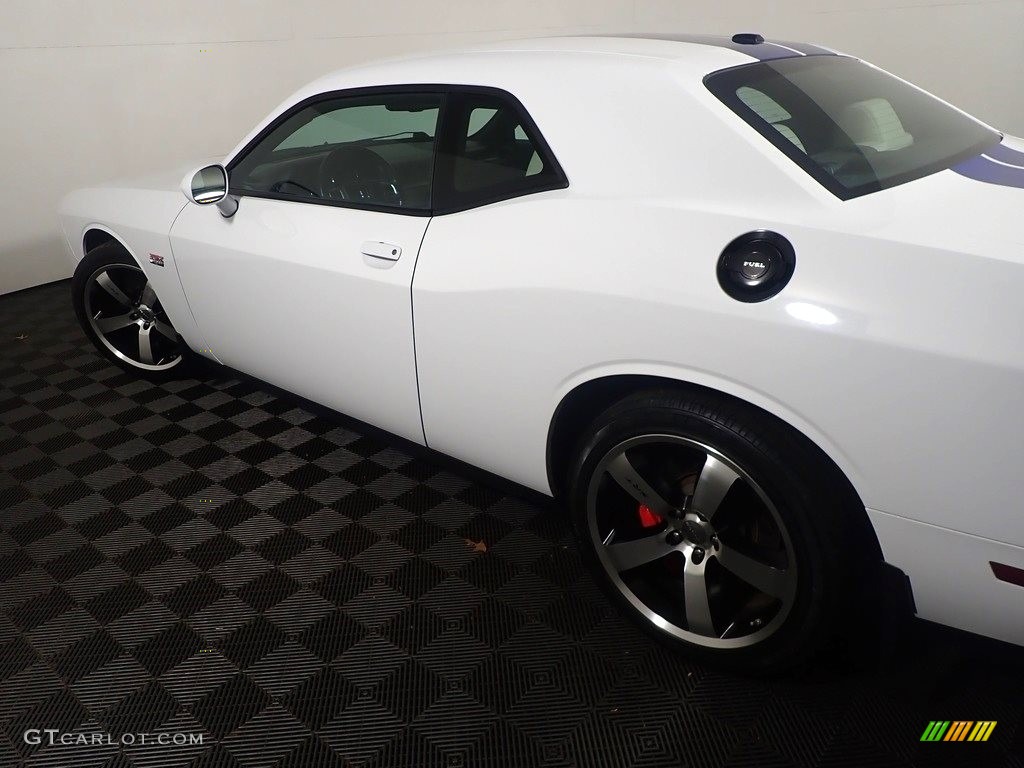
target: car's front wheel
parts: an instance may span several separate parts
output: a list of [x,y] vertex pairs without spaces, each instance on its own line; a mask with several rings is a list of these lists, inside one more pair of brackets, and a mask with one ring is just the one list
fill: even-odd
[[88,337],[103,356],[126,370],[149,379],[161,380],[175,378],[182,374],[187,358],[187,349],[167,315],[152,285],[134,259],[116,242],[112,241],[93,248],[79,263],[72,280],[72,300],[79,323]]
[[647,631],[699,659],[743,671],[776,671],[808,658],[822,642],[858,568],[858,534],[846,500],[816,456],[764,412],[708,394],[687,395],[672,391],[652,391],[627,398],[600,414],[579,445],[570,480],[570,502],[584,551],[610,598]]

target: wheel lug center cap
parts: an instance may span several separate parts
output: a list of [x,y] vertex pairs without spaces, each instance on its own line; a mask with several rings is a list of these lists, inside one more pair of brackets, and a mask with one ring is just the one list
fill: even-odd
[[714,538],[714,532],[710,524],[702,521],[686,520],[683,524],[681,532],[691,543],[700,548],[708,548],[711,544]]

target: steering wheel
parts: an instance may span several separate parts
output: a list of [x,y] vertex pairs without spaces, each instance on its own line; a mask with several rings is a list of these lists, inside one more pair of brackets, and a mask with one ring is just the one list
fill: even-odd
[[395,206],[401,206],[403,202],[393,167],[375,152],[365,147],[357,146],[344,146],[333,150],[323,159],[319,171],[320,196],[324,199]]

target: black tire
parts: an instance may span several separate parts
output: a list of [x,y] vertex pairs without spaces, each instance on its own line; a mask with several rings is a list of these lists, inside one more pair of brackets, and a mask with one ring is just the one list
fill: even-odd
[[[569,503],[584,555],[608,596],[627,616],[657,638],[697,660],[744,673],[776,673],[808,661],[828,638],[841,608],[853,612],[854,581],[878,562],[877,544],[855,495],[832,465],[785,425],[762,410],[709,393],[656,389],[627,397],[600,413],[580,440],[568,473]],[[643,474],[654,475],[657,462],[635,453],[638,440],[640,452],[673,451],[688,457],[692,440],[712,450],[761,488],[755,495],[739,498],[730,490],[719,508],[734,507],[726,517],[741,521],[748,503],[752,509],[767,497],[777,514],[770,519],[781,522],[779,542],[788,536],[785,566],[772,572],[790,574],[785,599],[756,594],[754,604],[775,604],[774,618],[767,607],[764,620],[753,618],[743,626],[749,645],[708,647],[723,622],[715,618],[715,599],[725,601],[724,586],[716,592],[710,588],[711,573],[741,592],[750,585],[723,575],[725,566],[706,564],[701,579],[707,578],[711,634],[704,638],[689,630],[689,608],[684,608],[686,620],[661,629],[642,608],[665,620],[651,605],[672,607],[675,603],[659,594],[684,595],[688,584],[684,575],[706,546],[710,558],[725,538],[725,529],[699,542],[693,533],[664,528],[677,537],[666,542],[671,545],[684,535],[690,554],[671,553],[647,564],[619,569],[624,560],[608,554],[618,535],[614,527],[602,543],[605,530],[597,519],[622,520],[629,512],[606,512],[609,506],[634,504],[645,493],[637,488],[630,492],[608,467],[626,467],[651,484],[648,491],[686,486],[682,481],[666,482]],[[661,602],[649,602],[625,582],[643,568],[644,577],[636,582]],[[670,515],[679,519],[687,503],[685,491],[680,491],[682,500]],[[659,449],[656,435],[682,441]],[[621,445],[621,456],[634,452],[624,465],[613,463]],[[633,544],[627,523],[623,523],[625,544]],[[714,533],[713,520],[694,520]],[[688,525],[665,516],[665,525]],[[743,522],[733,530],[758,529]],[[736,620],[728,623],[727,633],[736,628]],[[694,489],[701,476],[690,476]],[[748,616],[746,603],[738,614]],[[772,626],[770,635],[757,639]],[[658,578],[668,580],[660,588]]]
[[[115,365],[136,376],[158,382],[186,377],[194,370],[194,357],[167,317],[157,297],[151,315],[168,334],[155,334],[151,344],[155,363],[150,366],[138,358],[143,358],[137,339],[132,353],[132,335],[141,335],[134,321],[125,327],[111,331],[108,337],[101,334],[90,316],[90,309],[97,311],[103,319],[121,312],[138,312],[137,306],[126,306],[95,284],[97,274],[118,275],[111,280],[120,281],[123,295],[136,305],[147,282],[145,274],[136,262],[118,242],[110,241],[93,248],[79,263],[72,279],[72,302],[77,319],[84,332],[100,354]],[[103,268],[111,268],[109,273],[102,273]],[[103,308],[91,306],[94,302]]]

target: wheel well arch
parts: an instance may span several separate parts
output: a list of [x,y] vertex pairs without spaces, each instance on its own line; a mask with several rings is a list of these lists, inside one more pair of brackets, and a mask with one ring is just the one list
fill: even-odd
[[632,374],[616,374],[595,378],[580,384],[566,394],[555,410],[549,426],[546,450],[547,475],[552,492],[556,497],[562,495],[575,443],[592,420],[608,407],[623,397],[644,390],[669,388],[684,392],[710,394],[754,408],[781,425],[827,468],[853,508],[862,511],[866,531],[870,539],[869,546],[881,559],[881,549],[873,528],[868,520],[863,501],[847,475],[828,453],[802,431],[775,414],[742,398],[717,389],[663,376]]
[[125,246],[116,236],[107,230],[96,227],[91,227],[83,234],[83,254],[87,254],[92,250],[97,247],[111,241],[119,243],[123,247]]

